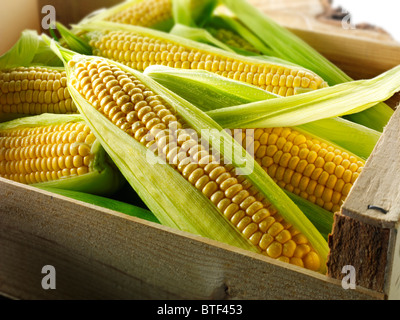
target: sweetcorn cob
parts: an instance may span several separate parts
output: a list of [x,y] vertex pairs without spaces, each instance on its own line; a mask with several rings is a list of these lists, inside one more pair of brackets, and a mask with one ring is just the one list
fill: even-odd
[[284,219],[282,214],[268,200],[246,177],[238,174],[235,167],[217,160],[212,151],[207,149],[199,140],[193,137],[193,131],[171,104],[142,82],[137,75],[125,71],[120,67],[104,59],[98,59],[82,57],[77,60],[71,60],[68,66],[71,71],[71,87],[93,107],[121,130],[166,161],[194,187],[212,202],[222,215],[247,239],[262,253],[272,258],[304,267],[313,270],[320,270],[323,262],[305,235]]
[[309,134],[302,133],[295,129],[289,128],[266,128],[268,129],[245,130],[232,130],[235,139],[242,143],[246,149],[251,150],[256,160],[275,182],[281,187],[331,212],[338,212],[362,170],[365,165],[365,161],[354,155],[332,144],[327,143]]
[[71,113],[76,113],[77,109],[70,96],[67,87],[66,73],[62,69],[41,67],[20,67],[8,70],[0,71],[0,120],[14,117],[18,117],[46,113],[64,114]]
[[120,175],[108,164],[104,150],[100,145],[96,138],[80,116],[70,115],[53,115],[45,114],[40,116],[23,118],[0,124],[0,177],[26,184],[45,187],[52,187],[103,194],[112,193],[118,188],[118,179]]
[[244,82],[258,86],[263,89],[281,96],[288,96],[293,95],[296,87],[309,88],[314,90],[320,88],[323,82],[320,78],[310,72],[258,62],[259,63],[248,63],[241,57],[232,58],[216,55],[211,52],[200,50],[195,50],[182,46],[177,43],[172,43],[154,38],[144,37],[123,32],[112,32],[99,39],[90,41],[90,45],[97,49],[94,54],[112,59],[125,64],[130,67],[141,71],[145,70],[148,66],[158,64],[176,68],[207,70],[228,78]]
[[129,6],[124,6],[124,8],[109,15],[105,20],[113,22],[134,25],[145,27],[151,27],[158,24],[173,18],[172,17],[172,0],[133,0]]
[[175,68],[205,70],[210,71],[225,77],[254,85],[281,96],[292,96],[297,88],[316,90],[327,85],[322,78],[315,74],[302,68],[269,62],[226,52],[226,51],[179,37],[156,31],[132,26],[126,26],[105,22],[94,22],[87,25],[78,26],[81,31],[93,31],[87,33],[84,38],[92,48],[94,55],[105,57],[124,64],[141,72],[151,65],[163,65]]

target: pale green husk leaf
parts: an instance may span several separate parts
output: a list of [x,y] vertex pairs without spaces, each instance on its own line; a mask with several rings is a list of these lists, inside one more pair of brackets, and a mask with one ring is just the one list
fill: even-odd
[[[273,50],[276,56],[302,66],[313,71],[319,75],[331,85],[352,81],[352,79],[336,66],[324,57],[304,41],[297,36],[268,17],[255,7],[245,0],[221,0],[222,3],[231,10],[234,15],[267,45]],[[393,114],[393,110],[384,103],[379,103],[375,106],[358,113],[347,116],[348,119],[352,121],[382,132],[388,121]]]
[[[149,76],[195,105],[212,116],[214,110],[220,112],[219,119],[224,119],[224,114],[228,121],[231,109],[227,108],[242,105],[243,118],[249,112],[246,108],[253,102],[260,102],[267,106],[269,99],[276,98],[282,102],[279,106],[285,109],[287,98],[282,98],[250,85],[240,82],[224,78],[206,71],[179,70],[162,66],[151,66],[145,70],[145,74]],[[367,158],[372,151],[381,133],[365,127],[340,118],[330,118],[311,122],[300,125],[299,128],[333,143],[363,158]],[[238,120],[226,127],[231,129],[250,128],[247,124],[245,126],[241,117],[237,116]],[[271,108],[260,108],[258,115],[267,118],[276,111]],[[313,107],[316,114],[323,118],[325,114],[321,115],[319,101],[316,101]],[[287,120],[285,127],[292,122],[292,110],[287,110]],[[270,127],[271,123],[261,123],[257,128]],[[291,101],[302,101],[302,96],[294,96]],[[335,99],[330,107],[335,113]],[[380,81],[375,86],[380,87]],[[352,84],[356,87],[359,82]],[[349,108],[350,104],[345,106]]]

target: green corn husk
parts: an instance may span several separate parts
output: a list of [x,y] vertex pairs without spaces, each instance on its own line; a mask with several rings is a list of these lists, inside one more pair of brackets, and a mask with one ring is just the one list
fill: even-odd
[[84,41],[79,37],[78,37],[71,32],[70,31],[70,30],[60,23],[56,23],[56,26],[63,38],[62,40],[66,42],[68,46],[73,48],[83,54],[89,55],[92,54],[92,50],[90,46]]
[[4,70],[22,66],[26,67],[33,66],[63,67],[62,62],[50,49],[40,36],[33,30],[26,30],[21,33],[20,38],[10,50],[0,57],[0,70]]
[[[360,107],[371,105],[380,99],[384,100],[391,96],[397,90],[395,84],[399,82],[400,66],[374,79],[366,81],[358,81],[342,85],[319,90],[305,94],[290,97],[275,99],[276,96],[250,85],[224,78],[206,71],[178,70],[162,66],[153,66],[146,69],[145,74],[149,76],[206,112],[224,127],[232,129],[245,128],[261,128],[285,126],[292,126],[331,142],[365,159],[370,155],[380,137],[380,133],[376,131],[340,118],[330,118]],[[307,114],[303,114],[305,105],[308,109]],[[326,91],[334,93],[326,95]]]
[[[174,2],[174,16],[175,24],[170,33],[184,38],[214,46],[229,52],[234,52],[241,55],[258,57],[267,61],[273,60],[279,63],[288,64],[292,62],[274,57],[274,52],[267,46],[256,36],[242,24],[235,20],[223,15],[214,15],[211,9],[217,7],[217,1],[209,0],[198,1],[199,8],[206,7],[206,10],[203,10],[200,16],[197,11],[187,10],[188,4],[192,0],[178,0]],[[227,30],[243,40],[253,46],[251,51],[239,46],[232,46],[225,42],[217,39],[212,33],[220,29]]]
[[175,24],[173,28],[170,32],[170,34],[174,35],[194,41],[214,46],[221,49],[234,53],[235,51],[227,45],[213,37],[207,30],[199,28],[190,27],[180,24]]
[[203,26],[211,16],[219,1],[213,0],[173,0],[173,16],[175,24],[180,24],[185,25],[191,27]]
[[161,84],[198,107],[205,112],[213,111],[217,109],[246,104],[253,102],[279,98],[277,95],[247,84],[222,77],[210,72],[199,70],[189,70],[177,69],[161,66],[150,66],[143,72]]
[[[273,51],[265,45],[244,26],[238,22],[220,15],[219,16],[213,15],[214,9],[218,6],[217,1],[199,1],[199,6],[208,8],[200,15],[195,13],[191,10],[187,10],[188,4],[192,0],[176,0],[174,3],[174,15],[175,25],[171,33],[185,38],[215,46],[228,51],[232,51],[247,56],[254,56],[258,54],[264,54],[268,56],[273,56]],[[253,52],[237,46],[231,46],[223,41],[217,39],[212,33],[220,29],[227,30],[253,45]]]
[[[222,125],[228,127],[234,125],[240,120],[241,125],[245,128],[263,127],[297,126],[306,123],[322,119],[357,113],[370,108],[380,101],[384,101],[393,96],[399,90],[400,72],[400,66],[399,66],[371,80],[363,80],[341,84],[331,87],[321,89],[295,96],[287,97],[283,99],[275,99],[253,103],[248,105],[232,107],[228,109],[211,111],[210,115]],[[291,115],[291,119],[286,115],[289,111]],[[264,115],[269,111],[268,117]]]
[[227,16],[223,14],[218,14],[220,15],[215,15],[211,17],[206,26],[206,28],[225,29],[229,30],[233,32],[244,39],[251,44],[254,48],[253,52],[243,52],[243,50],[238,51],[238,53],[244,53],[245,55],[249,54],[254,55],[254,52],[259,52],[259,55],[273,56],[274,54],[272,50],[266,45],[255,35],[248,29],[238,21]]
[[[238,232],[201,192],[196,189],[176,171],[172,167],[161,164],[155,155],[134,139],[114,125],[90,105],[71,85],[71,93],[87,122],[130,184],[162,224],[246,249],[255,251],[255,247],[242,237]],[[254,164],[254,169],[247,171],[247,178],[275,207],[287,221],[293,225],[308,238],[311,244],[323,261],[320,272],[325,272],[325,262],[329,250],[326,241],[300,210],[272,180],[243,148],[236,143],[233,138],[206,115],[189,103],[142,74],[121,64],[102,58],[81,56],[67,51],[59,47],[53,41],[52,48],[64,58],[66,63],[72,59],[76,62],[80,59],[91,60],[102,60],[117,66],[124,71],[131,74],[142,82],[154,92],[163,97],[164,101],[175,108],[181,119],[194,130],[202,133],[201,138],[208,142],[225,160],[231,163],[241,172],[246,172],[250,164]],[[233,150],[233,155],[226,154],[225,150]],[[72,71],[66,66],[68,74]]]
[[149,221],[155,223],[159,224],[158,219],[148,210],[139,207],[134,205],[129,204],[119,201],[108,198],[87,193],[62,189],[46,187],[40,187],[40,189],[76,200],[93,205],[108,209],[128,215],[134,217]]
[[270,55],[258,55],[253,52],[240,48],[231,46],[219,40],[211,34],[209,30],[196,27],[189,27],[185,25],[179,24],[175,24],[170,33],[170,34],[193,41],[194,41],[208,45],[224,50],[227,52],[234,53],[244,56],[248,56],[255,59],[269,63],[274,63],[278,65],[292,66],[298,68],[302,68],[302,67],[289,61]]
[[[92,144],[90,153],[92,157],[89,167],[90,171],[86,174],[67,177],[51,181],[32,184],[32,186],[43,188],[56,188],[82,192],[100,195],[112,195],[120,189],[125,181],[106,153],[98,140]],[[17,129],[42,127],[68,123],[84,122],[82,115],[65,115],[43,114],[42,115],[22,118],[0,124],[0,132]],[[4,149],[6,150],[8,146],[3,146]]]
[[295,194],[285,190],[285,192],[292,201],[304,212],[307,217],[313,224],[318,230],[324,238],[328,241],[329,235],[331,233],[334,220],[334,214],[331,212],[326,210]]
[[[353,80],[341,70],[298,37],[288,30],[275,22],[245,0],[222,0],[221,2],[246,26],[256,35],[269,47],[273,50],[276,56],[302,66],[315,72],[327,81],[329,85],[334,85],[351,81]],[[393,110],[384,103],[378,103],[377,105],[362,112],[347,116],[346,118],[352,121],[381,132],[386,125],[393,114]]]

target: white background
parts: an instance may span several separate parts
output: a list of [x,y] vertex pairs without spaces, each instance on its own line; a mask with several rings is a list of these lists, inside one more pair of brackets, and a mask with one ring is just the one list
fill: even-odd
[[351,13],[351,20],[352,24],[367,23],[380,27],[389,33],[395,39],[400,42],[400,0],[333,0],[333,8],[341,7]]

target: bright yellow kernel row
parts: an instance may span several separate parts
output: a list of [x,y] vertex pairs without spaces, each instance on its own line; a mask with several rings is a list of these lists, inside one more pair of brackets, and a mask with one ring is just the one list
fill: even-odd
[[19,182],[28,184],[37,183],[55,180],[65,177],[85,174],[91,171],[91,163],[93,159],[91,152],[91,147],[96,138],[87,126],[83,123],[67,123],[67,124],[32,127],[0,131],[0,176],[9,179]]
[[279,186],[304,198],[332,212],[338,212],[340,208],[365,165],[365,161],[337,147],[301,133],[290,128],[271,128],[267,129],[259,129],[252,131],[235,131],[235,138],[246,146],[246,148],[252,151],[256,160]]
[[149,36],[143,36],[126,32],[110,32],[90,41],[90,45],[93,47],[95,55],[102,56],[122,63],[134,69],[141,71],[152,65],[163,65],[175,68],[203,70],[214,72],[226,77],[251,84],[272,92],[285,96],[293,95],[296,87],[307,88],[314,90],[326,86],[326,83],[318,76],[308,71],[290,67],[274,65],[267,63],[259,63],[236,59],[223,55],[192,48],[179,44]]
[[67,86],[67,80],[65,71],[54,70],[37,67],[33,67],[27,68],[22,67],[0,72],[0,112],[5,113],[32,115],[36,115],[44,113],[55,113],[59,114],[72,113],[76,113],[77,110],[70,96]]

